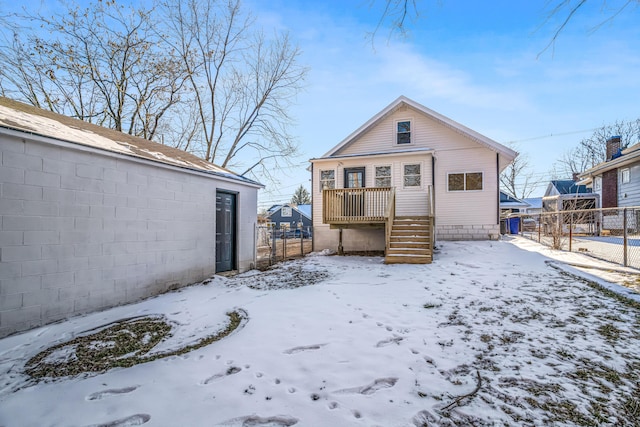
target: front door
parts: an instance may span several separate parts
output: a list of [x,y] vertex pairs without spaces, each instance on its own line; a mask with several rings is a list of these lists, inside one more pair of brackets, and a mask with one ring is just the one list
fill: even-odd
[[[354,192],[345,191],[344,211],[344,215],[349,216],[364,216],[364,193],[360,191],[352,191]],[[365,167],[358,167],[356,168],[345,168],[344,173],[344,187],[353,189],[365,187]]]
[[216,194],[216,244],[215,248],[216,264],[216,273],[233,270],[235,269],[236,240],[236,194],[218,191]]

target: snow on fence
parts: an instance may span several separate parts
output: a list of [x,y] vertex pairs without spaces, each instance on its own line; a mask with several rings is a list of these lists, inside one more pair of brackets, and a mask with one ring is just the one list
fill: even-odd
[[278,262],[304,256],[312,251],[313,227],[302,227],[293,229],[271,225],[257,225],[255,234],[257,241],[256,268],[263,269]]
[[510,222],[517,217],[517,227],[507,223],[507,231],[513,231],[517,229],[518,234],[556,249],[579,252],[598,258],[630,267],[640,268],[640,207],[620,207],[616,208],[607,208],[550,212],[538,214],[514,215],[504,221]]

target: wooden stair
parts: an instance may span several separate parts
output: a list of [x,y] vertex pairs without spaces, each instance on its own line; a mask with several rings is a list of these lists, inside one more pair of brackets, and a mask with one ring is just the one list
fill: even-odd
[[390,235],[390,241],[385,256],[385,263],[390,264],[428,264],[432,262],[433,252],[431,230],[432,218],[425,216],[417,216],[413,217],[395,217]]

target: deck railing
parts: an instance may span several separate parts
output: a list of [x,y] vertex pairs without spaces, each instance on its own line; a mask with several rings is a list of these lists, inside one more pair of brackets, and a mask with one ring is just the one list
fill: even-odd
[[394,192],[391,187],[377,187],[373,188],[358,188],[336,189],[328,189],[323,191],[323,222],[329,224],[360,224],[382,223],[386,222],[388,217],[388,209],[390,202],[391,196]]
[[392,227],[395,219],[395,187],[391,189],[389,197],[389,202],[386,210],[387,222],[385,229],[385,254],[389,250],[390,244]]

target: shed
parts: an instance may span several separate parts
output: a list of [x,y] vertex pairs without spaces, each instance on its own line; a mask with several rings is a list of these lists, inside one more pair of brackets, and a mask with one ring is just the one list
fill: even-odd
[[203,280],[218,272],[231,270],[246,271],[255,263],[255,228],[257,212],[257,192],[262,185],[180,150],[0,97],[0,294],[0,337],[79,314],[131,302]]

